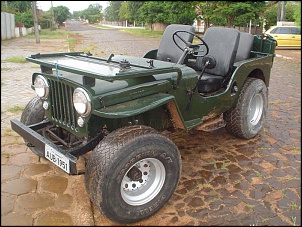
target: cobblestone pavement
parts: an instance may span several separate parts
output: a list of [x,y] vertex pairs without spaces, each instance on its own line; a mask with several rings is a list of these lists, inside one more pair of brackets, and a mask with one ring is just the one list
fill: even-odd
[[[158,225],[178,226],[183,225],[257,225],[264,226],[301,225],[301,50],[278,50],[272,70],[269,91],[269,107],[264,130],[255,138],[251,140],[238,139],[226,133],[224,127],[214,132],[191,131],[187,133],[180,130],[164,133],[176,143],[182,155],[182,171],[179,185],[170,200],[158,213],[146,220],[131,225],[137,226]],[[35,94],[30,88],[31,74],[40,70],[34,63],[11,63],[5,60],[14,56],[24,57],[36,53],[64,52],[69,49],[65,40],[41,40],[41,44],[36,44],[35,40],[22,37],[11,40],[1,41],[1,225],[27,225],[31,226],[46,225],[71,225],[75,226],[88,225],[102,226],[107,225],[117,225],[106,218],[90,203],[84,187],[84,175],[69,176],[50,163],[36,156],[23,144],[23,140],[11,130],[9,120],[15,118],[20,119],[21,110]],[[77,51],[89,51],[97,55],[114,53],[141,56],[148,50],[158,48],[159,38],[142,38],[119,32],[115,29],[109,30],[91,28],[91,31],[75,31],[80,35],[82,42],[77,45]]]

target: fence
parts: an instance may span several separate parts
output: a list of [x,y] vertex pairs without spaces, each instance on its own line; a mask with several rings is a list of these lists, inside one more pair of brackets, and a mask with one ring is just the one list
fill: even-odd
[[[13,14],[8,13],[4,12],[1,12],[1,40],[11,39],[16,37],[25,36],[29,34],[32,34],[34,30],[32,26],[32,28],[18,27],[15,26],[15,15]],[[41,29],[39,24],[39,30]]]
[[15,37],[15,16],[14,14],[10,14],[5,12],[1,12],[1,40],[7,39],[11,39],[11,38]]
[[[246,26],[244,27],[237,26],[233,26],[233,28],[240,30],[239,31],[248,33],[250,31],[252,35],[264,33],[263,32],[263,28],[259,26],[253,26],[250,28]],[[101,24],[114,27],[128,27],[135,28],[136,26],[135,24],[133,25],[126,22],[128,21],[113,22],[107,21],[103,21],[99,24]],[[167,26],[167,24],[157,23],[153,23],[152,26],[152,30],[157,31],[164,31]],[[202,33],[203,35],[204,31],[204,25],[200,26],[199,26],[197,22],[195,21],[193,25],[195,28],[195,32]],[[147,27],[151,29],[151,26],[149,25],[145,27]],[[141,26],[143,27],[136,27],[138,28],[144,28],[144,25]],[[220,27],[226,27],[224,26],[217,26]]]

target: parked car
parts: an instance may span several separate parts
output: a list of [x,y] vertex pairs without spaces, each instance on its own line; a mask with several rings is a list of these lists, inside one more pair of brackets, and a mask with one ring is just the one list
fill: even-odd
[[277,42],[277,47],[300,47],[301,49],[301,28],[297,26],[272,26],[272,27],[264,33],[267,35],[269,35],[273,37]]
[[[173,194],[179,182],[181,171],[181,157],[177,145],[160,132],[176,128],[188,131],[192,129],[210,131],[223,127],[232,135],[249,140],[256,136],[263,127],[268,106],[268,91],[271,69],[273,64],[276,41],[272,38],[244,33],[232,28],[209,27],[202,38],[194,33],[194,26],[172,24],[167,27],[160,42],[159,48],[148,51],[143,57],[137,57],[113,54],[105,58],[82,52],[35,54],[25,58],[30,62],[40,65],[41,71],[33,74],[31,87],[37,94],[27,105],[23,111],[20,121],[16,119],[11,120],[12,129],[23,137],[27,145],[33,153],[48,160],[69,174],[81,174],[85,172],[85,184],[88,195],[97,208],[108,218],[118,223],[127,224],[140,221],[153,215],[165,205]],[[87,160],[84,171],[75,164],[81,155]],[[193,37],[198,39],[199,43],[193,44]]]

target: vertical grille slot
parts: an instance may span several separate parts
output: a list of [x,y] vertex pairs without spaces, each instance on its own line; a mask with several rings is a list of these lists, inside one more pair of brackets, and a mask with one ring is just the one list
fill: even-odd
[[76,124],[76,114],[72,101],[72,97],[74,89],[68,85],[61,81],[60,81],[49,79],[50,88],[50,92],[51,110],[52,119],[60,124],[64,125],[73,130],[75,130]]

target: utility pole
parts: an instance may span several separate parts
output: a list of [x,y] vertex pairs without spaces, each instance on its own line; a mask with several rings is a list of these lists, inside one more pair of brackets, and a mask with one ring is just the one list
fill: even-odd
[[285,8],[286,4],[286,1],[282,1],[281,4],[281,12],[280,21],[285,21],[286,19],[286,6]]
[[280,21],[281,7],[281,3],[282,2],[278,1],[278,5],[277,18],[277,22]]
[[37,12],[36,5],[36,1],[32,1],[32,4],[34,16],[34,27],[35,33],[36,43],[40,43],[39,30],[38,23]]
[[51,13],[52,17],[51,28],[52,31],[55,30],[55,24],[54,17],[53,4],[51,0]]

